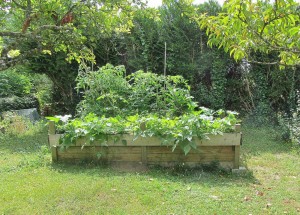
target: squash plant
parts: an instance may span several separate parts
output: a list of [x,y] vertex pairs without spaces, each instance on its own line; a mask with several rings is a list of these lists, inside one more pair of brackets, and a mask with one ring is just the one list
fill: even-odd
[[[187,154],[192,148],[196,149],[195,138],[207,139],[209,134],[219,134],[232,131],[235,125],[238,121],[236,117],[237,113],[223,110],[214,111],[207,108],[197,106],[189,92],[189,86],[186,81],[180,76],[162,76],[147,72],[140,71],[125,77],[126,72],[123,66],[114,67],[108,64],[95,72],[89,71],[82,71],[78,77],[78,83],[77,87],[78,91],[83,93],[83,99],[78,107],[78,117],[74,119],[69,119],[69,117],[48,117],[49,120],[54,120],[58,128],[63,134],[60,143],[64,146],[68,146],[75,143],[76,140],[81,137],[86,137],[88,145],[96,141],[104,145],[108,142],[109,138],[115,138],[114,141],[120,141],[122,135],[128,133],[133,134],[133,142],[139,137],[148,137],[155,136],[160,139],[162,145],[171,145],[173,151],[178,145]],[[121,140],[125,144],[127,144],[126,140]],[[117,136],[111,134],[121,134]]]

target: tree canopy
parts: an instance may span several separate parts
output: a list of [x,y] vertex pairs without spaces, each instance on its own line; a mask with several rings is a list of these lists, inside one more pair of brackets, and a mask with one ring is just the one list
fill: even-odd
[[133,2],[129,0],[113,0],[109,1],[93,0],[49,0],[45,1],[27,0],[7,0],[0,3],[0,70],[3,70],[13,65],[20,63],[25,63],[27,57],[38,54],[51,55],[52,53],[63,52],[67,53],[67,61],[75,60],[79,62],[83,59],[87,59],[93,61],[94,56],[91,50],[93,47],[93,41],[97,40],[97,35],[108,34],[113,30],[119,32],[127,31],[132,24],[131,20],[133,15],[133,11],[138,5],[142,5],[138,0]]
[[[245,58],[251,62],[267,64],[289,65],[300,65],[300,4],[293,0],[275,0],[274,2],[267,0],[259,0],[255,1],[249,0],[231,0],[224,3],[222,12],[215,16],[209,16],[205,14],[196,18],[202,29],[206,29],[206,32],[209,36],[208,44],[224,48],[225,51],[228,52],[237,60]],[[271,62],[261,62],[253,60],[251,52],[273,53],[277,53],[279,59]]]

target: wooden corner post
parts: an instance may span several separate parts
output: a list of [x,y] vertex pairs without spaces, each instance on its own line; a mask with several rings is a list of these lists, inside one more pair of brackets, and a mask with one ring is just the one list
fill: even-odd
[[58,160],[57,147],[55,146],[51,146],[52,156],[52,162],[57,162]]
[[[236,145],[234,147],[234,159],[233,168],[235,169],[239,169],[240,165],[240,146],[242,144],[240,139],[240,145]],[[236,133],[240,133],[241,135],[241,124],[236,124],[235,127],[235,131]]]
[[49,121],[48,124],[48,134],[50,135],[54,135],[55,133],[55,122],[53,121]]

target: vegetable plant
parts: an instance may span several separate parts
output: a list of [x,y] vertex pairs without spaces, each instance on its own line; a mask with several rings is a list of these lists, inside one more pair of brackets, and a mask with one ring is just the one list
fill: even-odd
[[77,91],[83,93],[83,99],[78,107],[78,117],[70,120],[70,116],[64,116],[48,117],[48,119],[56,122],[59,131],[63,133],[60,143],[64,146],[68,146],[74,144],[76,140],[82,137],[86,138],[86,144],[90,144],[96,141],[102,145],[107,145],[107,142],[112,139],[116,142],[121,141],[126,145],[127,141],[122,139],[123,134],[133,134],[133,142],[140,137],[149,137],[156,136],[161,140],[161,144],[171,146],[173,151],[179,146],[187,155],[191,149],[196,149],[195,138],[208,139],[208,134],[221,134],[225,132],[233,131],[235,125],[238,121],[236,117],[237,113],[229,111],[220,110],[216,111],[206,108],[197,106],[189,92],[190,88],[186,80],[179,76],[163,76],[147,72],[139,71],[127,76],[124,66],[113,66],[109,64],[94,72],[87,69],[81,70],[77,80]]

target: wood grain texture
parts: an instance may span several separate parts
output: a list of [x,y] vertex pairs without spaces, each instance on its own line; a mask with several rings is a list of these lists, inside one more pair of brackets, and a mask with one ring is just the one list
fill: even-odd
[[240,158],[240,146],[234,146],[234,169],[238,169],[239,168]]
[[57,162],[58,161],[58,157],[57,148],[56,146],[52,146],[51,148],[52,156],[52,160],[53,162]]
[[[158,165],[168,167],[183,164],[187,166],[193,167],[217,161],[224,167],[235,168],[239,167],[241,136],[241,132],[230,133],[226,133],[222,135],[209,135],[210,140],[203,140],[195,139],[198,148],[190,151],[188,155],[184,155],[182,149],[178,146],[172,153],[172,146],[161,146],[160,140],[155,137],[139,137],[137,140],[133,141],[133,135],[126,134],[120,135],[111,135],[104,144],[96,141],[91,144],[88,143],[87,138],[82,138],[76,141],[76,145],[67,147],[67,148],[59,146],[59,142],[60,134],[51,134],[49,130],[49,143],[52,148],[52,157],[53,161],[75,163],[84,161],[103,162],[109,164],[115,164],[118,166],[122,166],[122,162],[126,166],[130,165],[140,167],[150,165]],[[237,126],[235,131],[239,131],[239,126]],[[122,144],[126,141],[126,145]]]
[[172,152],[171,147],[159,146],[149,146],[145,147],[135,146],[112,146],[108,147],[96,146],[87,146],[83,147],[77,146],[72,146],[67,148],[57,147],[52,147],[58,149],[54,152],[58,154],[52,158],[62,162],[66,161],[69,162],[73,160],[75,162],[80,160],[87,161],[103,162],[104,161],[108,163],[115,162],[134,162],[141,163],[146,165],[150,164],[157,165],[163,164],[164,167],[166,163],[174,163],[178,164],[183,163],[190,164],[199,164],[209,163],[214,161],[231,163],[231,166],[235,165],[236,157],[234,146],[201,146],[196,150],[192,150],[187,156],[178,148]]
[[49,136],[48,134],[48,139],[50,147],[53,146],[58,146],[59,144],[59,140],[61,136],[61,134],[50,134]]
[[56,130],[55,126],[55,122],[53,121],[49,121],[48,124],[48,134],[50,135],[55,134]]
[[[108,140],[103,142],[95,141],[93,143],[89,143],[88,138],[81,138],[76,141],[76,146],[88,145],[89,146],[105,146],[103,145],[112,146],[161,146],[161,141],[159,138],[155,137],[140,137],[133,141],[134,136],[129,134],[124,134],[122,135],[114,135],[108,136]],[[237,133],[225,133],[222,135],[208,135],[209,139],[203,140],[196,138],[193,139],[198,146],[212,146],[210,145],[219,146],[225,146],[240,145],[241,133],[239,132]],[[123,143],[126,142],[126,144]],[[169,144],[172,145],[172,143]]]

